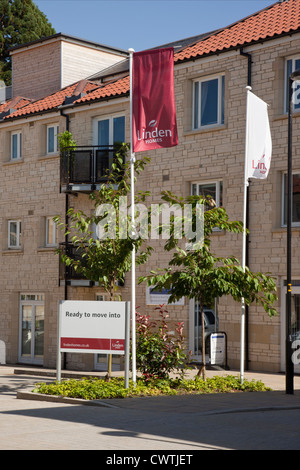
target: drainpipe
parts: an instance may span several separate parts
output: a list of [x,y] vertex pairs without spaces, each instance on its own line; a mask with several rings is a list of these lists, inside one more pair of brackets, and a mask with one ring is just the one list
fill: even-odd
[[[245,310],[245,369],[248,370],[249,368],[249,306],[246,305]],[[243,51],[243,48],[240,48],[240,55],[246,57],[248,61],[247,72],[247,86],[251,86],[252,78],[252,58],[251,54]],[[250,181],[247,190],[246,213],[246,227],[249,228],[249,193]],[[245,260],[246,266],[249,266],[249,235],[247,235],[246,240],[246,258]]]
[[252,58],[251,54],[243,51],[243,48],[240,48],[240,55],[247,57],[248,61],[248,73],[247,82],[247,86],[251,86],[252,72]]
[[[65,198],[65,221],[66,227],[68,224],[68,215],[67,215],[69,207],[69,196],[67,192],[66,191]],[[66,130],[69,131],[70,125],[70,120],[69,115],[64,114],[62,110],[60,110],[61,117],[62,116],[66,118]],[[65,295],[65,300],[68,300],[68,295],[67,276],[67,272],[66,274],[67,269],[65,265],[65,289],[64,287]],[[68,235],[65,235],[65,241],[67,247],[68,239]]]
[[[69,197],[68,192],[66,192],[65,197],[65,221],[66,227],[68,224],[68,214],[67,216],[69,205]],[[65,265],[65,277],[64,296],[65,300],[68,300],[68,295],[67,274],[67,268]],[[64,114],[61,108],[60,111],[61,116],[65,117],[66,119],[66,130],[69,131],[70,125],[70,120],[69,115]],[[67,353],[63,353],[63,368],[66,369],[67,367]],[[67,248],[68,239],[68,235],[65,235],[65,240],[66,246]]]

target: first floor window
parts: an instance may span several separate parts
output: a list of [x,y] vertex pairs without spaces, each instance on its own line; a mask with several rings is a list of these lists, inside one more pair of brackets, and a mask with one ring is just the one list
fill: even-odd
[[217,207],[223,206],[222,205],[222,194],[223,190],[222,185],[222,181],[212,181],[214,182],[198,183],[192,183],[192,195],[201,196],[204,198],[212,198],[215,202]]
[[[292,176],[292,224],[296,226],[296,225],[300,225],[300,173],[294,173]],[[282,197],[282,225],[285,226],[287,225],[287,189],[288,191],[287,184],[287,174],[283,174]]]
[[21,244],[21,221],[17,220],[12,220],[8,221],[8,247],[11,248],[20,248]]
[[224,75],[213,77],[194,81],[193,88],[193,129],[200,129],[207,126],[224,124],[224,93],[225,79]]
[[96,181],[101,180],[101,178],[106,178],[111,170],[115,155],[115,151],[117,147],[125,142],[125,116],[120,115],[116,115],[94,120],[94,142],[99,147],[96,151]]
[[46,220],[46,246],[52,246],[56,245],[56,223],[54,222],[52,217],[47,217]]
[[57,125],[51,125],[47,126],[47,154],[56,153],[58,150],[58,135],[59,129]]
[[[285,112],[288,112],[289,105],[288,101],[289,93],[289,78],[292,72],[293,72],[300,69],[300,57],[295,57],[287,60],[286,63],[285,86]],[[300,82],[296,80],[293,84],[294,89],[293,104],[293,110],[295,111],[300,110]]]
[[125,140],[125,116],[112,116],[104,119],[98,120],[97,137],[97,144],[101,146],[106,146],[123,143]]
[[21,158],[22,156],[21,146],[22,142],[22,136],[21,132],[13,132],[11,135],[11,160],[16,160]]

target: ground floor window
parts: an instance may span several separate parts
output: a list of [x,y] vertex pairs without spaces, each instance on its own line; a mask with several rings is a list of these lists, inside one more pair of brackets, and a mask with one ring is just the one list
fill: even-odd
[[20,294],[20,324],[19,347],[19,362],[33,364],[43,364],[44,344],[44,294]]

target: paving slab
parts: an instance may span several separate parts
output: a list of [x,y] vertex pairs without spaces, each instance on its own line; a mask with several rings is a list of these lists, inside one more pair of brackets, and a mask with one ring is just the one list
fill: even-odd
[[[52,381],[54,377],[39,376],[39,370],[35,369],[35,375],[15,374],[15,368],[0,367],[0,450],[102,450],[98,456],[98,464],[106,463],[117,456],[132,455],[141,458],[139,467],[145,469],[147,463],[158,464],[151,460],[160,453],[166,454],[191,455],[191,464],[200,462],[198,452],[205,450],[300,450],[300,393],[299,378],[295,377],[295,392],[291,396],[284,392],[285,377],[280,374],[246,374],[249,379],[262,380],[267,386],[273,384],[275,391],[269,392],[245,392],[210,395],[193,395],[105,400],[109,406],[84,406],[80,403],[49,402],[16,398],[18,391],[27,390],[38,381]],[[233,375],[238,374],[233,371],[228,372]]]

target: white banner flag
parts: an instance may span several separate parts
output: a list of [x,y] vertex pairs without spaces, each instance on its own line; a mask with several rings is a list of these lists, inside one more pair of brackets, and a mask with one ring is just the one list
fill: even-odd
[[251,92],[248,90],[247,97],[247,114],[246,137],[245,178],[266,179],[268,175],[270,166],[272,150],[272,145],[267,106],[267,104]]

